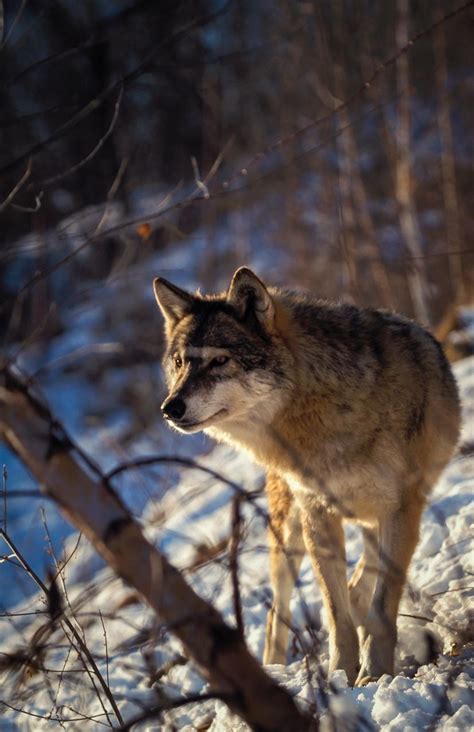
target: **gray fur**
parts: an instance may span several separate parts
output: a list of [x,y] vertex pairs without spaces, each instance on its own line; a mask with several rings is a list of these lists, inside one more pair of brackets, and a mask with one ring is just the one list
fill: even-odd
[[[266,287],[248,268],[237,270],[226,293],[211,296],[189,295],[162,280],[155,281],[155,294],[165,318],[167,342],[164,366],[170,393],[163,406],[165,414],[177,400],[185,411],[178,419],[167,414],[174,427],[187,433],[203,429],[212,436],[246,450],[268,470],[267,488],[273,527],[271,545],[271,568],[274,602],[267,626],[266,662],[285,661],[290,593],[301,561],[302,539],[319,579],[329,621],[330,669],[344,668],[351,683],[363,683],[393,670],[397,610],[409,563],[417,541],[421,514],[428,492],[455,449],[459,432],[460,410],[456,384],[441,347],[427,331],[402,316],[385,311],[324,302],[310,296]],[[347,587],[342,520],[356,521],[364,527],[365,552]]]

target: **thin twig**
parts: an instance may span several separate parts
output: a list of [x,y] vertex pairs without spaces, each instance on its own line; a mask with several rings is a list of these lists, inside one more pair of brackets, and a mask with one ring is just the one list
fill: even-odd
[[103,631],[104,639],[105,654],[106,668],[106,674],[107,684],[110,685],[109,674],[109,663],[108,644],[106,628],[104,622],[104,620],[101,611],[99,607],[98,612]]
[[[78,647],[73,640],[63,628],[66,637],[76,653],[78,658],[83,665],[85,673],[87,674],[99,703],[102,708],[111,728],[114,728],[108,712],[98,688],[97,687],[94,675],[86,662],[81,651],[82,646]],[[73,635],[79,645],[79,635],[78,633]]]
[[[72,644],[68,650],[65,657],[62,667],[58,673],[59,677],[55,693],[50,712],[50,717],[52,716],[53,710],[57,708],[57,702],[61,688],[63,680],[64,675],[66,672],[66,667],[69,661],[70,656],[72,648]],[[85,669],[70,669],[69,672],[78,673]],[[56,672],[52,669],[46,669],[45,667],[44,671],[50,674]]]
[[96,724],[100,724],[106,726],[110,726],[97,718],[105,715],[101,714],[91,715],[82,715],[76,718],[65,719],[60,717],[52,717],[49,715],[42,715],[20,708],[14,706],[10,704],[3,699],[0,699],[0,705],[4,705],[13,711],[31,716],[35,718],[56,722],[60,723],[69,722],[67,723],[89,721],[93,720]]
[[[9,305],[26,291],[30,289],[43,279],[51,275],[77,256],[87,247],[99,238],[110,236],[122,230],[136,225],[148,220],[158,219],[172,211],[185,208],[195,201],[204,201],[205,199],[198,196],[200,190],[197,186],[184,201],[165,205],[169,198],[169,193],[159,205],[156,211],[147,216],[140,216],[109,228],[105,232],[100,231],[106,215],[105,211],[94,232],[79,245],[48,268],[38,271],[12,296],[4,298],[4,302],[0,307],[0,313],[4,311]],[[124,159],[117,175],[117,179],[123,175],[128,159]],[[211,169],[216,172],[218,167],[214,164]],[[205,179],[207,185],[209,181],[209,173]],[[217,159],[222,160],[220,154]],[[180,183],[175,190],[179,189]],[[219,195],[226,195],[224,192]]]
[[31,156],[28,160],[27,166],[24,173],[20,179],[15,185],[2,203],[0,203],[0,213],[9,206],[12,202],[14,198],[29,178],[31,174],[32,166],[32,160]]
[[92,343],[81,346],[44,364],[32,373],[32,378],[36,378],[41,375],[55,369],[69,365],[86,356],[101,354],[105,355],[122,353],[125,348],[124,344],[115,342],[109,343]]
[[3,528],[6,533],[8,529],[7,524],[7,485],[8,473],[6,465],[3,465],[2,472],[2,477],[3,499]]
[[[64,596],[71,615],[78,627],[78,635],[74,637],[78,638],[80,632],[84,645],[86,645],[86,639],[83,627],[75,616],[68,594],[62,567],[59,562],[56,555],[47,523],[44,508],[41,507],[42,520],[49,546],[49,549],[54,561],[56,568],[56,577],[53,577],[53,580],[60,578],[62,584]],[[84,669],[88,675],[98,700],[106,715],[111,727],[113,726],[108,713],[96,684],[95,680],[88,667],[84,659],[80,649],[76,648],[71,639],[69,639],[84,667]],[[63,627],[66,637],[68,637],[66,632]],[[62,622],[61,617],[59,622]],[[108,686],[108,678],[107,683]]]
[[43,140],[33,145],[26,151],[10,162],[0,168],[0,174],[8,173],[29,157],[38,153],[43,149],[70,133],[74,129],[85,119],[102,106],[108,97],[118,89],[134,81],[143,74],[157,54],[173,40],[180,38],[196,28],[202,27],[226,12],[232,3],[228,0],[215,11],[194,18],[171,33],[159,43],[154,45],[142,61],[135,66],[132,70],[125,74],[118,80],[109,84],[99,93],[88,101],[82,108]]
[[[71,622],[67,617],[63,617],[62,620],[73,635],[89,663],[99,682],[102,687],[119,723],[123,725],[123,720],[113,695],[101,673],[90,651]],[[25,571],[44,593],[47,599],[49,594],[49,590],[32,568],[15,545],[10,537],[6,534],[4,530],[0,528],[0,535],[16,556],[21,565]]]
[[325,122],[331,119],[341,111],[351,105],[356,99],[373,86],[380,74],[391,67],[419,41],[426,36],[431,34],[443,24],[465,11],[474,4],[474,0],[469,0],[438,19],[427,27],[414,35],[388,59],[377,66],[370,77],[352,94],[330,112],[300,128],[290,135],[279,139],[263,151],[258,153],[240,170],[226,180],[223,185],[227,187],[238,177],[247,175],[250,168],[274,151],[300,137]]
[[26,206],[15,203],[10,203],[11,207],[18,211],[28,213],[35,213],[40,210],[42,203],[43,194],[45,193],[41,189],[35,197],[35,204],[32,206]]
[[191,161],[193,169],[194,177],[195,182],[197,187],[201,190],[204,198],[209,200],[210,194],[207,185],[203,181],[200,175],[198,164],[196,158],[193,156],[191,156]]
[[246,491],[239,485],[211,468],[201,465],[191,458],[187,458],[175,455],[155,455],[153,456],[145,456],[124,462],[114,468],[105,475],[104,479],[109,481],[121,474],[132,469],[161,464],[175,463],[182,466],[198,470],[223,483],[240,495],[244,495],[251,501],[256,495],[260,495],[261,491],[257,493],[251,493]]
[[228,694],[222,694],[216,693],[201,694],[196,694],[188,697],[175,700],[169,700],[159,705],[150,708],[138,715],[128,721],[120,727],[120,732],[129,732],[134,725],[149,719],[159,716],[165,711],[176,709],[189,704],[214,700],[219,700],[227,702],[232,700],[232,696]]
[[94,231],[93,236],[99,235],[104,225],[108,218],[110,210],[110,203],[114,198],[121,184],[127,168],[129,160],[130,158],[126,157],[122,159],[117,172],[110,188],[107,194],[106,204],[102,215]]
[[[7,44],[11,37],[13,33],[16,26],[19,22],[26,6],[28,0],[22,0],[12,23],[7,34],[6,34],[4,39],[0,37],[0,53],[6,48]],[[4,25],[4,21],[3,2],[2,4],[1,12],[2,20],[2,37],[3,35]]]
[[[43,499],[48,497],[35,490],[19,490],[17,491],[11,491],[8,495],[8,499],[15,498],[41,498]],[[1,494],[5,501],[5,499],[8,493],[2,489]]]
[[[107,482],[96,474],[92,475],[75,455],[65,432],[59,431],[59,424],[19,376],[8,369],[2,376],[2,396],[7,406],[2,428],[10,445],[19,453],[38,479],[63,507],[68,516],[81,528],[85,530],[109,563],[146,598],[168,628],[174,631],[200,666],[206,669],[211,681],[232,690],[226,702],[252,726],[268,729],[278,729],[277,720],[287,729],[318,729],[318,721],[300,713],[291,697],[266,674],[235,630],[226,625],[217,611],[193,591],[167,559],[144,538],[141,528]],[[92,506],[95,500],[101,500],[101,509],[95,512]],[[255,697],[255,687],[262,693]]]
[[116,125],[118,118],[123,95],[124,87],[120,86],[119,93],[116,102],[115,102],[113,115],[109,126],[106,131],[88,155],[87,155],[78,162],[70,167],[65,171],[49,178],[40,181],[38,185],[43,186],[49,186],[76,172],[89,163],[97,154],[111,135]]
[[232,505],[231,534],[229,550],[229,564],[231,576],[233,595],[234,611],[237,629],[241,637],[244,638],[244,626],[238,572],[238,555],[242,529],[242,519],[240,509],[241,498],[238,495],[233,498]]

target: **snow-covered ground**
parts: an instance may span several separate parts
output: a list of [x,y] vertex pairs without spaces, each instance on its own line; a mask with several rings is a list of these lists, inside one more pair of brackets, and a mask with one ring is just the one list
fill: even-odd
[[[409,582],[400,611],[397,674],[362,688],[349,689],[343,672],[337,672],[327,681],[327,638],[320,594],[307,557],[292,600],[293,628],[287,666],[274,666],[267,669],[308,710],[318,710],[325,730],[379,729],[404,732],[408,730],[466,730],[474,728],[473,696],[474,658],[472,619],[472,590],[474,455],[456,456],[434,490],[423,518],[421,538],[411,565]],[[160,701],[209,691],[193,664],[182,657],[180,645],[133,593],[100,564],[88,542],[72,534],[66,542],[65,557],[75,550],[63,573],[70,616],[95,658],[100,672],[109,685],[125,721]],[[57,727],[61,718],[66,729],[75,729],[82,713],[91,719],[80,723],[87,730],[100,729],[109,722],[118,724],[106,698],[84,669],[60,627],[41,637],[39,627],[47,621],[45,614],[0,618],[0,648],[3,653],[32,647],[33,633],[44,648],[39,657],[46,672],[11,667],[1,678],[0,730],[33,730]],[[197,469],[180,470],[177,485],[160,500],[149,500],[141,517],[147,534],[185,574],[196,590],[215,604],[229,623],[234,623],[232,591],[229,576],[227,545],[230,529],[233,488]],[[205,441],[206,454],[199,457],[199,464],[215,470],[253,495],[244,505],[245,527],[239,569],[246,638],[250,649],[260,658],[263,650],[265,619],[270,598],[262,473],[246,457],[224,446],[210,447]],[[248,729],[219,701],[189,704],[136,727],[141,729],[226,732]],[[474,357],[455,365],[464,408],[463,444],[474,440]],[[362,544],[356,528],[347,529],[348,571],[355,564]],[[34,595],[22,613],[45,609],[44,597]]]
[[[205,226],[188,236],[133,262],[120,258],[105,279],[89,279],[83,274],[62,267],[48,280],[57,300],[63,326],[51,339],[34,338],[12,345],[9,353],[42,390],[52,408],[75,441],[106,471],[122,460],[146,453],[176,452],[188,456],[208,451],[212,445],[200,436],[176,443],[176,436],[161,421],[159,406],[164,393],[159,357],[162,328],[151,285],[153,277],[159,274],[190,290],[202,285],[202,265],[212,249],[212,289],[228,287],[233,260],[239,265],[244,261],[258,271],[265,271],[271,281],[277,283],[285,270],[288,252],[270,247],[273,224],[262,227],[262,204],[256,203],[246,210],[245,216],[232,211],[209,233]],[[0,465],[7,465],[8,527],[35,571],[42,573],[47,565],[48,542],[45,538],[43,508],[53,546],[57,552],[72,529],[53,505],[12,495],[36,488],[28,473],[8,447],[0,442]],[[10,276],[12,287],[22,287],[31,274],[32,261],[44,243],[52,263],[78,248],[80,254],[71,261],[85,264],[96,255],[93,247],[80,248],[94,231],[107,209],[107,227],[125,223],[124,212],[118,203],[106,207],[102,204],[75,213],[44,233],[44,242],[32,233],[1,252],[1,261],[16,260]],[[134,513],[140,513],[151,496],[161,495],[176,482],[176,475],[156,467],[117,483],[121,496]],[[0,565],[0,610],[10,608],[33,591],[34,586],[21,568],[9,561]],[[134,192],[129,218],[159,210],[167,196],[157,187]],[[129,225],[126,236],[134,237],[135,226]],[[138,361],[127,355],[138,349]],[[0,556],[4,554],[4,546],[0,540]],[[286,280],[287,285],[298,283]],[[3,522],[3,504],[0,515]]]

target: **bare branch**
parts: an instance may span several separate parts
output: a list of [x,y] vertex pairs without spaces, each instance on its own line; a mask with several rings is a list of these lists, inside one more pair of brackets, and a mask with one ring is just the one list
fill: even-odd
[[0,205],[0,213],[9,206],[12,202],[14,198],[29,178],[31,174],[32,166],[32,160],[33,159],[29,158],[25,171],[23,175],[10,192],[5,199]]
[[20,708],[11,705],[3,699],[0,699],[0,704],[16,712],[23,714],[39,719],[56,722],[63,726],[65,722],[83,722],[87,720],[92,721],[96,724],[100,724],[108,727],[110,726],[97,718],[104,716],[104,714],[99,714],[90,716],[82,715],[74,718],[54,717],[50,715],[42,715]]
[[229,561],[233,591],[234,607],[237,629],[241,637],[244,638],[244,626],[238,574],[238,555],[242,529],[242,518],[240,510],[240,496],[235,496],[232,503],[232,527],[229,551]]
[[10,162],[0,168],[0,175],[9,172],[26,159],[40,151],[65,136],[98,108],[103,105],[107,98],[117,90],[132,82],[144,73],[153,59],[171,40],[175,40],[194,29],[209,23],[217,17],[226,12],[231,2],[225,2],[219,9],[206,15],[199,16],[175,30],[160,43],[154,46],[140,63],[133,69],[118,80],[111,83],[98,94],[87,102],[78,112],[74,114],[64,123],[58,127],[45,139],[33,145],[26,151]]
[[202,192],[204,198],[207,199],[210,197],[209,191],[207,186],[202,180],[199,170],[198,164],[196,159],[193,155],[191,158],[192,167],[193,167],[194,178],[196,185]]
[[110,202],[114,199],[121,184],[127,168],[129,160],[128,158],[123,158],[107,195],[107,201],[102,215],[96,227],[93,235],[97,237],[100,233],[109,216],[110,210]]
[[[397,67],[397,88],[399,97],[395,135],[396,144],[395,175],[394,193],[397,202],[400,228],[406,249],[414,259],[413,266],[408,268],[408,281],[415,314],[420,323],[430,325],[429,294],[425,270],[421,259],[422,251],[421,235],[413,199],[413,181],[410,131],[411,117],[409,85],[409,70],[408,57],[403,54]],[[401,47],[406,47],[407,43],[410,16],[409,11],[410,6],[408,0],[397,0],[396,39]]]
[[309,131],[332,118],[342,110],[349,106],[367,90],[371,88],[381,74],[391,67],[419,41],[426,36],[431,34],[443,24],[465,11],[474,4],[474,0],[468,0],[452,11],[439,18],[433,23],[413,36],[397,49],[394,55],[377,66],[370,77],[351,95],[328,113],[300,128],[287,137],[279,139],[263,151],[259,152],[246,164],[245,168],[238,171],[226,180],[223,185],[227,187],[237,178],[248,173],[249,168],[253,166],[274,151],[304,135]]
[[[15,295],[5,298],[4,303],[0,305],[0,312],[4,311],[13,300],[32,288],[42,280],[48,277],[79,255],[82,251],[100,238],[113,235],[128,228],[146,222],[157,220],[170,213],[184,209],[192,203],[201,203],[208,200],[199,195],[200,189],[197,185],[194,190],[183,200],[169,204],[170,195],[166,196],[155,211],[133,218],[102,231],[95,231],[70,252],[62,257],[49,267],[38,271],[19,289]],[[247,182],[240,187],[229,190],[222,190],[211,193],[210,198],[221,198],[247,191],[265,181],[280,173],[282,166],[273,169],[257,178]],[[345,130],[343,126],[336,133],[294,159],[295,162],[321,150]],[[222,153],[220,153],[204,180],[209,189],[210,176],[215,174],[222,160]],[[372,108],[360,118],[363,119],[384,105],[380,104]]]
[[4,19],[3,2],[1,5],[0,42],[0,53],[5,49],[11,37],[16,26],[19,22],[22,16],[28,0],[22,0],[15,17],[11,25],[9,30],[3,39],[4,23]]
[[[104,692],[114,711],[116,717],[121,725],[123,720],[110,688],[103,677],[89,649],[72,623],[67,617],[62,616],[61,620],[75,638],[81,652],[77,651],[80,658],[84,655],[98,680]],[[50,597],[50,591],[35,572],[31,566],[23,555],[3,529],[0,529],[0,536],[10,548],[20,563],[23,568],[35,583],[43,591],[48,601]],[[0,433],[4,439],[3,430],[5,425],[2,421],[0,428]],[[98,695],[106,715],[107,713],[101,699],[100,695]],[[0,402],[2,402],[1,390],[4,388],[0,386]],[[94,682],[89,670],[86,667],[92,682]]]
[[[461,246],[462,238],[458,197],[456,181],[456,172],[454,152],[453,130],[450,115],[448,77],[446,50],[446,42],[444,28],[440,25],[433,37],[435,56],[437,62],[435,66],[438,95],[437,115],[441,146],[440,159],[443,194],[445,205],[446,235],[449,249],[454,251]],[[453,297],[454,301],[465,302],[468,294],[463,269],[462,258],[454,254],[448,257]]]
[[30,213],[36,213],[41,207],[41,203],[43,196],[43,191],[41,190],[35,197],[35,204],[32,206],[25,206],[15,203],[11,203],[12,208],[21,212]]
[[118,118],[123,95],[123,85],[119,91],[118,97],[114,106],[114,112],[109,126],[106,131],[88,155],[87,155],[78,162],[65,171],[59,174],[43,180],[39,182],[39,185],[44,186],[49,186],[56,183],[66,177],[73,174],[89,163],[98,153],[111,135],[116,125]]
[[139,526],[112,490],[105,487],[104,481],[88,473],[74,453],[67,435],[54,435],[52,416],[32,399],[26,384],[12,369],[3,369],[0,379],[0,401],[2,405],[0,430],[3,438],[35,475],[46,493],[57,501],[65,514],[94,544],[97,549],[118,574],[138,590],[165,623],[171,626],[187,650],[211,681],[218,692],[229,695],[226,703],[252,727],[268,731],[284,729],[301,730],[318,729],[318,723],[300,714],[292,698],[269,677],[251,654],[237,631],[227,626],[214,608],[195,594],[168,560],[145,539]]
[[2,470],[2,481],[3,503],[3,528],[6,533],[8,529],[7,522],[7,489],[8,473],[6,465],[3,465]]
[[120,732],[129,732],[133,726],[141,722],[158,717],[165,711],[179,708],[188,704],[199,703],[212,700],[222,700],[230,705],[232,701],[232,697],[226,694],[212,693],[208,694],[198,694],[187,697],[174,700],[170,700],[159,705],[151,708],[136,716],[131,719],[120,728]]

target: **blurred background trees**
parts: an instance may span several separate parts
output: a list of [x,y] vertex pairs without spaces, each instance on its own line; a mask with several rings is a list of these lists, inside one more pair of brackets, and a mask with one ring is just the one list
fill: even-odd
[[[248,263],[268,283],[306,289],[322,297],[396,309],[433,328],[456,305],[472,302],[474,284],[472,94],[474,6],[473,0],[394,0],[390,4],[365,0],[83,0],[0,0],[3,17],[0,46],[0,333],[3,353],[31,375],[77,442],[107,471],[118,462],[147,452],[202,453],[207,448],[202,436],[176,443],[176,436],[162,427],[159,408],[164,392],[159,363],[162,347],[161,321],[153,301],[151,281],[158,273],[187,288],[224,289],[235,267]],[[9,526],[37,569],[44,569],[45,545],[37,503],[17,498],[8,503]],[[138,514],[150,499],[174,484],[175,475],[158,470],[123,481],[123,497]],[[19,584],[32,591],[16,566],[2,566],[0,605],[17,601]],[[31,487],[31,481],[10,453],[0,446],[0,463],[8,464],[8,491]],[[54,542],[70,530],[50,513],[47,518]]]
[[433,327],[453,304],[472,299],[474,272],[472,238],[472,57],[473,3],[447,0],[385,3],[318,0],[260,2],[199,0],[48,2],[4,2],[3,40],[0,49],[0,320],[4,350],[21,356],[28,368],[43,378],[74,373],[89,385],[104,384],[113,367],[133,369],[101,391],[89,415],[91,422],[126,405],[133,419],[125,431],[128,440],[155,421],[161,396],[160,377],[155,368],[161,352],[161,327],[152,305],[151,280],[158,272],[188,287],[224,288],[236,265],[250,264],[270,283],[305,288],[323,297],[394,308]]
[[[389,304],[433,324],[443,313],[449,303],[472,289],[471,217],[472,175],[470,140],[472,109],[472,6],[420,38],[393,64],[388,65],[365,91],[357,93],[378,67],[418,34],[460,5],[451,1],[377,3],[315,0],[262,2],[198,0],[42,3],[5,2],[5,23],[0,70],[0,168],[2,199],[16,186],[31,160],[31,174],[12,202],[2,210],[2,295],[14,295],[24,279],[51,259],[44,233],[67,216],[104,201],[124,160],[127,166],[114,200],[123,204],[123,216],[134,211],[145,188],[164,190],[192,183],[197,168],[204,177],[220,154],[223,158],[215,193],[204,205],[183,206],[172,220],[159,223],[146,247],[138,237],[131,261],[205,226],[210,233],[232,210],[246,217],[248,208],[259,204],[251,243],[235,232],[231,266],[249,256],[248,247],[265,246],[287,253],[291,281],[328,297],[347,297],[363,304]],[[82,275],[103,279],[123,252],[123,237],[113,234],[95,245]],[[20,267],[14,241],[32,230],[39,241]],[[213,286],[220,266],[230,272],[228,251],[223,266],[210,245],[211,270],[202,262],[204,284]],[[247,176],[237,176],[224,196],[221,182],[256,156]],[[47,294],[42,309],[50,305]]]
[[[118,432],[122,448],[156,423],[162,392],[158,363],[161,351],[161,324],[152,304],[151,281],[158,272],[187,287],[225,288],[234,268],[247,262],[268,282],[306,289],[324,297],[395,308],[433,327],[454,303],[469,301],[473,292],[472,201],[472,57],[473,3],[448,0],[385,3],[318,0],[265,2],[198,0],[51,2],[3,2],[3,37],[0,53],[0,320],[3,351],[16,358],[67,404],[71,420],[90,427],[128,415]],[[91,389],[90,400],[75,397]]]
[[[161,397],[161,382],[156,367],[161,351],[161,325],[152,305],[151,280],[158,272],[188,287],[224,288],[235,267],[247,262],[269,283],[305,288],[323,297],[395,308],[433,327],[453,303],[468,301],[473,291],[472,202],[472,36],[474,13],[472,2],[398,0],[388,3],[317,0],[264,2],[199,0],[48,2],[4,2],[3,40],[0,49],[0,319],[3,347],[44,379],[75,374],[82,384],[105,386],[88,413],[91,422],[126,406],[133,421],[125,430],[127,440],[155,422]],[[114,368],[130,368],[126,376],[109,383]]]

